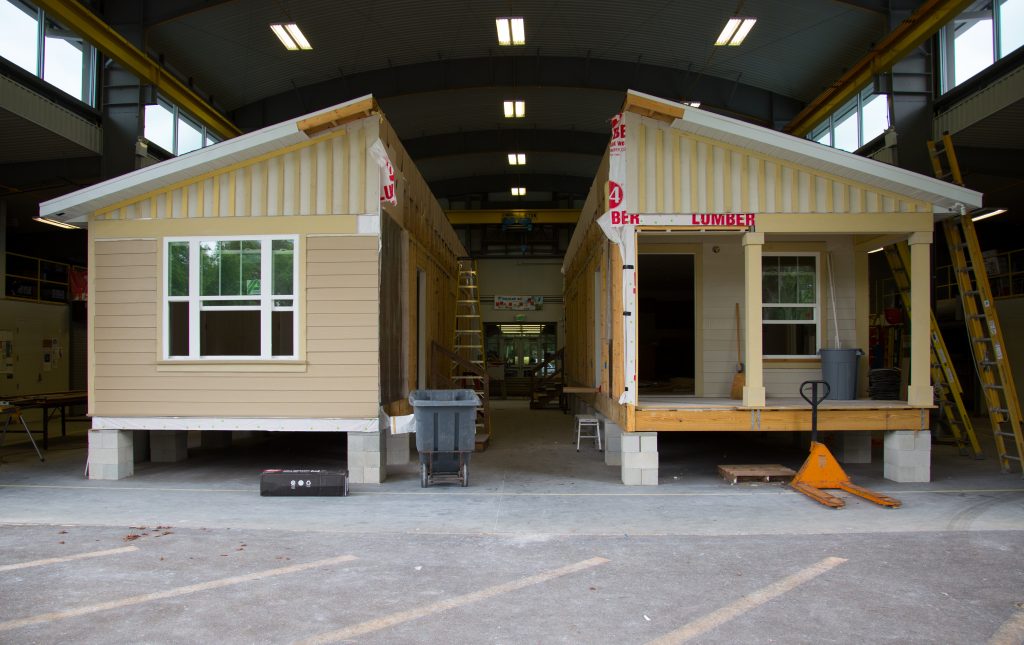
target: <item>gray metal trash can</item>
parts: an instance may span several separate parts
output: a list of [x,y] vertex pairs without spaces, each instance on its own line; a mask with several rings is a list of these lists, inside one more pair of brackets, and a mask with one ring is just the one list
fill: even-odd
[[856,394],[858,367],[858,358],[864,354],[861,349],[823,349],[818,350],[821,357],[821,367],[822,379],[829,384],[830,392],[826,398],[836,400],[851,400],[856,399]]
[[409,396],[409,401],[414,409],[416,432],[416,442],[421,468],[421,486],[426,487],[438,477],[452,477],[464,486],[468,486],[468,466],[470,456],[475,446],[477,408],[480,404],[480,399],[472,389],[454,389],[450,390],[415,390]]

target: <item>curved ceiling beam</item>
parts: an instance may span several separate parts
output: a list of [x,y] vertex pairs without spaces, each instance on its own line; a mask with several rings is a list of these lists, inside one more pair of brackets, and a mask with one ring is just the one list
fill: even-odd
[[380,99],[396,96],[467,88],[504,86],[566,87],[622,91],[630,89],[677,100],[700,101],[715,110],[775,128],[780,127],[794,117],[804,106],[801,101],[733,80],[663,66],[579,57],[552,57],[540,56],[510,56],[443,60],[394,67],[344,76],[296,88],[235,109],[231,114],[235,123],[247,131],[299,116],[347,100],[368,94]]
[[584,198],[588,193],[593,182],[593,177],[543,174],[526,174],[514,175],[484,175],[460,177],[427,182],[436,198],[456,198],[468,195],[509,192],[511,187],[517,183],[526,187],[528,191],[552,192]]
[[413,138],[402,142],[408,153],[416,160],[445,156],[497,152],[553,152],[602,156],[609,140],[609,134],[564,130],[509,129],[450,133]]

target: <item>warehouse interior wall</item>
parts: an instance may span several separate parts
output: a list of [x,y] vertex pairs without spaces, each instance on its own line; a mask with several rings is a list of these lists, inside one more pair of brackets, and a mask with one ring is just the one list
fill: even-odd
[[[70,390],[71,357],[70,344],[71,314],[69,305],[37,303],[8,299],[0,299],[0,396],[17,396]],[[33,415],[41,414],[36,409],[25,412],[31,422]]]

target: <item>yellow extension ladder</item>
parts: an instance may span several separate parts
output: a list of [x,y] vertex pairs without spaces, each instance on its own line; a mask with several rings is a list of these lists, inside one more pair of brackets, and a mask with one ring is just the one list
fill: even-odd
[[[976,231],[970,215],[965,214],[942,221],[952,262],[953,272],[959,288],[971,349],[991,424],[1000,466],[1005,473],[1017,468],[1024,474],[1024,438],[1021,427],[1021,410],[1005,347],[1003,335]],[[959,185],[964,185],[950,135],[944,132],[941,142],[928,141],[933,168],[938,178],[947,179]]]
[[1014,468],[1021,469],[1024,455],[1024,439],[1021,428],[1021,410],[1005,348],[1002,332],[977,236],[969,215],[947,219],[943,222],[956,280],[959,287],[970,344],[993,432],[1000,468],[1007,473]]
[[[469,258],[460,258],[459,266],[453,349],[463,360],[477,367],[482,374],[486,375],[486,360],[484,346],[484,336],[480,302],[477,261]],[[453,362],[451,377],[459,386],[474,390],[482,402],[477,409],[476,429],[476,442],[478,451],[486,448],[490,438],[489,389],[486,376],[470,373],[460,368],[459,364]]]
[[[930,319],[931,353],[931,371],[932,381],[935,387],[936,402],[941,416],[951,430],[955,441],[961,454],[966,455],[970,452],[977,460],[984,457],[971,421],[962,400],[962,390],[960,382],[950,360],[950,356],[933,312],[929,311]],[[909,245],[905,242],[901,242],[883,249],[908,318],[911,314]]]

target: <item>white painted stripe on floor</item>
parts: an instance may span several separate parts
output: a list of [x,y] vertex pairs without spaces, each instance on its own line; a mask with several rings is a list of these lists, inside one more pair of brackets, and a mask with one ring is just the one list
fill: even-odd
[[131,546],[112,549],[82,553],[74,555],[44,559],[0,566],[0,573],[20,569],[79,560],[93,558],[101,557],[137,551],[139,547]]
[[848,560],[843,558],[829,557],[799,572],[752,593],[730,604],[693,621],[676,630],[651,641],[646,645],[665,645],[683,643],[716,628],[729,621],[823,574]]
[[0,631],[8,631],[32,625],[82,616],[108,610],[117,609],[125,607],[239,584],[289,574],[351,561],[358,558],[351,555],[337,557],[231,577],[213,580],[207,582],[109,601],[62,611],[52,612],[24,618],[0,622]]
[[[469,497],[658,497],[666,498],[677,497],[748,497],[753,494],[766,495],[796,495],[800,494],[779,484],[775,489],[757,488],[723,491],[661,492],[604,492],[582,493],[542,492],[505,492],[500,490],[484,491],[447,491],[443,492],[421,491],[361,491],[359,496],[402,497],[406,496]],[[56,489],[102,491],[200,492],[208,493],[253,493],[257,488],[187,488],[148,486],[50,485],[0,484],[0,488],[25,489]],[[897,490],[872,489],[886,494],[899,495],[924,495],[1014,493],[1024,494],[1024,488],[994,488],[990,489]]]
[[353,638],[459,607],[538,584],[607,563],[607,559],[600,557],[590,559],[509,582],[404,611],[336,630],[320,634],[298,642],[294,645],[319,645]]
[[1016,612],[1011,618],[1004,623],[988,642],[988,645],[1021,645],[1024,641],[1024,608]]

